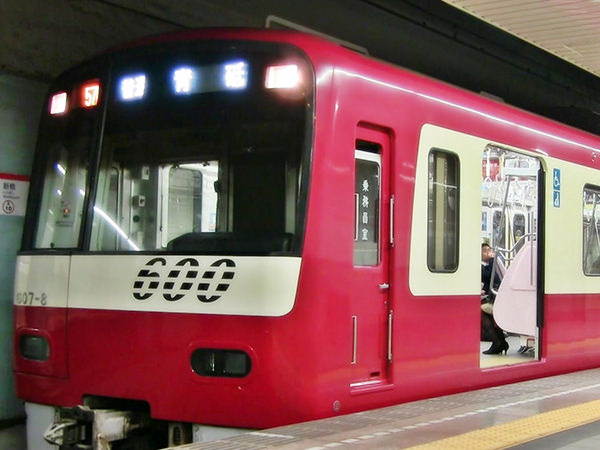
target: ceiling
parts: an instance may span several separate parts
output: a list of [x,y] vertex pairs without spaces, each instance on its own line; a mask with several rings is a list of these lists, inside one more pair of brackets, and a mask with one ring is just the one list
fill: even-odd
[[443,0],[447,3],[539,47],[600,77],[600,0]]
[[[423,2],[410,0],[354,0],[350,1],[330,0],[324,3],[307,1],[304,7],[298,5],[291,7],[282,2],[270,0],[254,0],[251,5],[241,0],[148,0],[1,0],[0,6],[0,70],[47,79],[53,78],[59,71],[115,43],[145,35],[178,29],[208,26],[264,26],[266,17],[273,14],[290,19],[314,29],[323,30],[332,35],[348,35],[349,39],[369,42],[376,33],[381,40],[389,39],[393,25],[384,15],[407,18],[427,28],[440,29],[439,25],[430,25],[435,14],[463,29],[453,34],[458,38],[466,33],[478,34],[479,39],[485,39],[486,30],[477,30],[472,22],[457,23],[449,10],[436,5],[447,4],[503,30],[600,77],[600,43],[598,27],[600,23],[600,0],[431,0]],[[368,25],[369,20],[379,22],[381,32]],[[396,24],[396,34],[404,33],[401,24]],[[311,9],[317,3],[321,5],[319,12]],[[352,24],[353,34],[345,21]],[[336,21],[330,21],[329,17],[336,17]]]
[[80,0],[0,0],[0,73],[27,79],[46,85],[62,71],[114,45],[149,35],[183,29],[214,26],[264,27],[268,18],[274,16],[367,49],[371,55],[475,92],[488,94],[507,103],[600,135],[600,45],[595,24],[600,24],[600,0],[304,0],[300,2],[284,2],[280,0]]

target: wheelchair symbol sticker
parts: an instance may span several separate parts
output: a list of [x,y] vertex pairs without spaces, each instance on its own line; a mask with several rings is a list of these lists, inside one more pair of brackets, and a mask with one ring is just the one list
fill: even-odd
[[561,174],[560,169],[553,169],[553,206],[557,208],[560,208],[560,201],[561,179]]

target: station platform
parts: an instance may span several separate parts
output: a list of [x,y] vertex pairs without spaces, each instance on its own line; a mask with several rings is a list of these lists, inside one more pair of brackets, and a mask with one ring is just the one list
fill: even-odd
[[297,450],[358,449],[455,449],[460,450],[516,448],[523,450],[557,449],[582,450],[600,449],[600,369],[594,369],[420,401],[343,416],[247,433],[210,442],[191,444],[171,448],[179,450],[234,450],[279,448]]

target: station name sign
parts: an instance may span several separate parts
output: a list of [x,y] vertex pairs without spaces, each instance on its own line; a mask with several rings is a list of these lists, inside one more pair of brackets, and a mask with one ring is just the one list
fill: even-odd
[[4,173],[0,173],[0,215],[9,216],[24,216],[26,207],[27,196],[29,187],[29,177],[21,175],[10,174]]

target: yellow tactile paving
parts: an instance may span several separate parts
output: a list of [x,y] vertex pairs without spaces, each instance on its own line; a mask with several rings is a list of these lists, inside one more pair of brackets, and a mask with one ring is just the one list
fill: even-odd
[[596,400],[574,406],[563,408],[526,418],[513,421],[503,424],[416,446],[410,448],[410,450],[418,450],[437,449],[450,450],[454,449],[461,450],[467,449],[478,450],[504,449],[596,421],[600,420],[600,400]]

